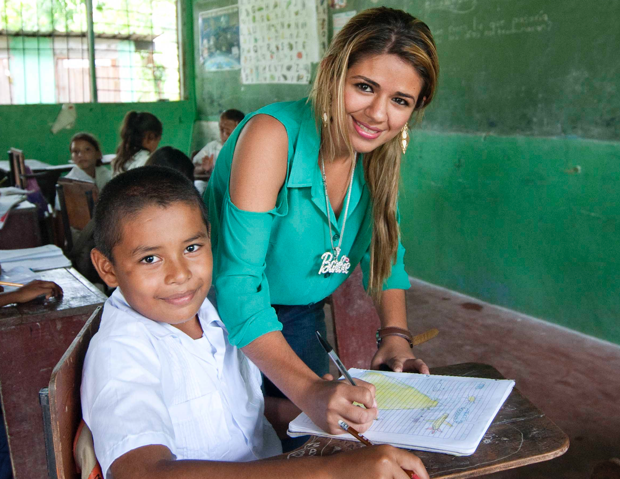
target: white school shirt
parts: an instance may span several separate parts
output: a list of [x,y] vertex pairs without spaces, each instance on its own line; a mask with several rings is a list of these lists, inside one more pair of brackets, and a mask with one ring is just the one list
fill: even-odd
[[210,142],[205,146],[194,156],[193,161],[194,165],[198,166],[202,166],[202,161],[206,156],[210,155],[214,155],[213,165],[215,165],[218,156],[221,149],[223,145],[219,141],[215,140]]
[[[123,171],[128,171],[135,168],[141,167],[145,165],[149,158],[151,153],[148,150],[142,149],[136,153],[125,163]],[[116,176],[121,172],[118,172],[113,175]]]
[[164,445],[179,459],[196,459],[241,462],[264,458],[281,453],[281,444],[275,432],[264,416],[264,402],[261,390],[261,377],[258,368],[227,340],[228,334],[215,309],[206,298],[198,314],[204,333],[202,338],[194,340],[173,326],[148,319],[131,309],[118,288],[105,304],[99,331],[92,339],[84,362],[81,395],[83,417],[93,434],[96,455],[105,477],[113,461],[133,449],[148,445]]

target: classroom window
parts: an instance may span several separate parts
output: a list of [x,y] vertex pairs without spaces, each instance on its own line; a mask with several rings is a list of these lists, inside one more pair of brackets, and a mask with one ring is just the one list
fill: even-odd
[[[91,70],[88,53],[86,6],[82,0],[0,0],[0,104],[77,103],[91,102]],[[179,100],[181,95],[178,19],[178,0],[93,0],[93,15],[95,42],[95,70],[98,102],[143,102],[165,100]]]

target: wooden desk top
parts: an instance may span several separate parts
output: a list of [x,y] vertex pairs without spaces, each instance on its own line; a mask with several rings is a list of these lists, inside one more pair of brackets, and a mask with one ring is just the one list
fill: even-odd
[[73,268],[59,268],[40,272],[41,279],[48,281],[54,281],[62,287],[65,296],[60,300],[52,300],[45,303],[33,302],[9,306],[0,308],[0,330],[17,325],[37,322],[41,321],[43,316],[48,320],[72,315],[91,314],[94,305],[102,304],[108,298]]
[[[569,446],[569,437],[515,388],[510,395],[487,431],[475,453],[470,456],[457,456],[419,451],[412,451],[421,458],[431,478],[442,478],[457,479],[475,477],[515,468],[552,459],[565,453]],[[284,455],[287,459],[305,456],[324,456],[365,446],[357,442],[312,436],[304,446]],[[500,379],[505,379],[496,369],[489,365],[474,363],[465,363],[455,365],[430,369],[432,374]]]
[[[34,172],[50,171],[55,170],[65,171],[69,171],[76,165],[68,163],[57,165],[52,165],[38,160],[32,159],[26,159],[25,164]],[[0,170],[6,173],[10,172],[10,164],[8,160],[2,160],[0,163]]]

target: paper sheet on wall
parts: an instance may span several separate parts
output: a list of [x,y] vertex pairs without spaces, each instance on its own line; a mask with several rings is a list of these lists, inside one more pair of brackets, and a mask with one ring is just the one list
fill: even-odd
[[[364,435],[371,441],[378,444],[390,444],[402,447],[458,455],[473,454],[496,414],[514,387],[514,381],[476,378],[413,374],[351,369],[351,376],[375,384],[379,417]],[[289,424],[289,435],[294,436],[309,434],[328,436],[305,415],[301,414]],[[346,435],[339,435],[339,439],[354,439]]]
[[241,59],[241,78],[243,84],[277,83],[309,83],[311,78],[311,62],[318,62],[327,46],[327,0],[239,0]]
[[338,32],[342,29],[351,18],[355,16],[357,12],[354,10],[346,12],[338,13],[334,13],[332,16],[333,23],[332,36],[336,36]]

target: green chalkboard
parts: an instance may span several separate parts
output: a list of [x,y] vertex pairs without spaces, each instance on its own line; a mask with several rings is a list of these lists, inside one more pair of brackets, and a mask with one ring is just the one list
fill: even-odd
[[[620,27],[620,0],[597,0],[585,3],[575,0],[403,0],[395,1],[349,0],[343,10],[330,9],[330,14],[382,5],[404,9],[423,20],[431,27],[437,42],[441,68],[440,86],[435,102],[429,107],[423,128],[435,131],[509,135],[565,136],[612,140],[620,139]],[[300,98],[306,94],[310,87],[302,85],[241,85],[239,71],[205,72],[200,70],[200,63],[196,62],[198,114],[205,119],[213,119],[222,109],[235,107],[249,112],[270,102]],[[195,15],[198,8],[227,5],[235,3],[226,0],[204,1],[193,4]]]

